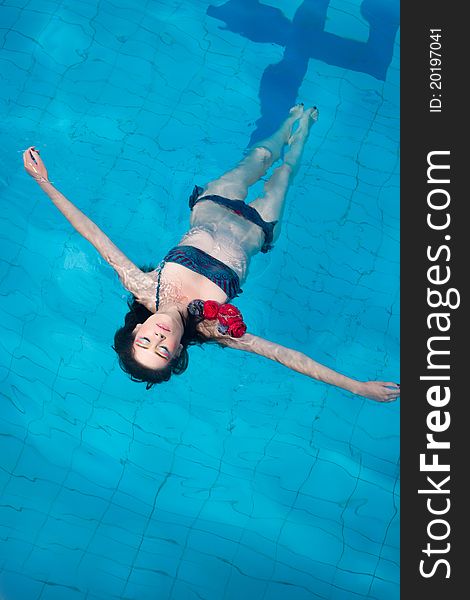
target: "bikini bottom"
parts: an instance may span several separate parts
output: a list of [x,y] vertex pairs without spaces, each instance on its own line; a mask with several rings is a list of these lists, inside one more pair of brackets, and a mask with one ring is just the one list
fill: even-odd
[[256,209],[241,200],[235,199],[231,199],[216,195],[208,195],[197,198],[203,191],[202,187],[196,185],[189,199],[189,206],[191,211],[198,202],[209,200],[225,207],[242,217],[260,227],[264,233],[264,243],[260,250],[263,254],[273,248],[273,231],[277,221],[269,222],[265,221]]

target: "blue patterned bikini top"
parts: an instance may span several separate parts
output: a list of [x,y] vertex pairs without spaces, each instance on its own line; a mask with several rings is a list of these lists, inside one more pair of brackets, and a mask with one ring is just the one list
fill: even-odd
[[239,277],[235,271],[222,262],[196,247],[184,245],[180,245],[171,249],[164,258],[163,262],[173,262],[184,266],[192,271],[202,275],[214,283],[221,288],[230,300],[242,293]]

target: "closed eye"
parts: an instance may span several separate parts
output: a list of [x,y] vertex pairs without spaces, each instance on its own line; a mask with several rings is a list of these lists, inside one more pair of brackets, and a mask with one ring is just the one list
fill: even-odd
[[161,357],[167,360],[171,359],[170,358],[170,354],[169,350],[165,347],[164,346],[160,346],[156,348],[155,352]]
[[[162,358],[168,361],[171,357],[171,354],[167,347],[160,345],[155,348],[155,353]],[[135,344],[143,348],[148,349],[151,342],[149,338],[144,337],[140,337],[136,339]]]

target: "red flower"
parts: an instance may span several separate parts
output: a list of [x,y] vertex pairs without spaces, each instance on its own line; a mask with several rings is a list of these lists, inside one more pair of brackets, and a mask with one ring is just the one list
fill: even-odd
[[241,314],[238,308],[231,304],[224,304],[220,307],[219,314],[220,314],[229,318],[232,317],[237,316],[241,316]]
[[214,320],[217,316],[219,311],[220,305],[218,302],[212,300],[208,300],[204,302],[203,312],[204,318],[208,319],[209,320]]
[[247,328],[245,324],[242,320],[234,320],[230,325],[227,333],[231,336],[235,338],[239,338],[243,336],[246,332]]
[[[246,332],[247,328],[244,322],[241,313],[238,308],[230,304],[220,304],[219,302],[211,300],[207,300],[203,302],[202,312],[205,319],[212,320],[217,319],[219,321],[217,328],[220,334],[227,334],[235,338],[241,338]],[[193,301],[190,305],[190,307],[197,302],[202,303],[202,301]],[[200,305],[194,307],[199,309]]]
[[238,308],[233,305],[229,304],[225,304],[220,307],[218,315],[219,322],[224,325],[229,325],[237,321],[242,321],[243,319],[242,315]]

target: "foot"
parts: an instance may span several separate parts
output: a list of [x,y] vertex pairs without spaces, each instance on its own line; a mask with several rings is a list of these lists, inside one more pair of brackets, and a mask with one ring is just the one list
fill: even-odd
[[310,108],[305,111],[305,113],[309,115],[311,120],[312,120],[311,124],[312,124],[318,120],[319,112],[316,106]]
[[270,152],[269,161],[271,164],[279,159],[283,146],[289,142],[295,123],[301,119],[304,113],[304,106],[302,103],[293,106],[289,111],[289,114],[280,127],[272,136],[258,143],[257,147],[261,148]]
[[303,111],[298,121],[298,126],[294,133],[289,137],[288,142],[289,149],[284,158],[284,164],[285,164],[291,167],[293,174],[297,171],[305,143],[307,139],[311,126],[318,120],[318,110],[315,106]]
[[290,147],[292,145],[301,138],[305,138],[308,134],[311,126],[318,120],[318,111],[317,107],[313,107],[302,111],[298,121],[298,126],[294,134],[289,137],[287,142]]
[[301,116],[304,110],[304,103],[300,103],[295,105],[290,109],[289,113],[296,121]]
[[300,103],[293,106],[289,111],[289,115],[285,121],[281,129],[283,136],[283,144],[287,144],[292,134],[293,129],[296,122],[303,116],[304,112],[304,103]]

